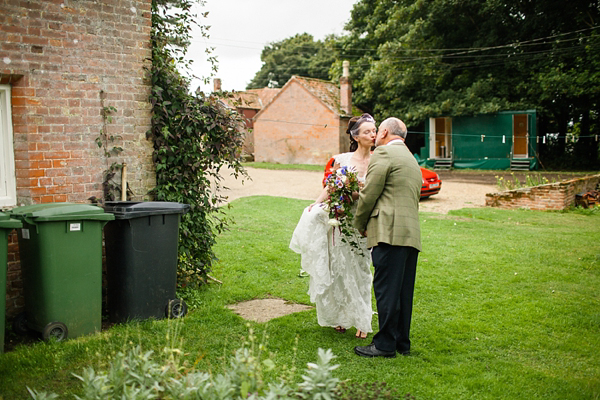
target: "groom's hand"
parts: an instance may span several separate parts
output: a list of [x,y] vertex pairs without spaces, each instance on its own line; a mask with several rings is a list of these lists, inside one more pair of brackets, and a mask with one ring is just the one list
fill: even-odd
[[367,232],[366,230],[364,231],[360,231],[360,233],[363,237],[367,237]]

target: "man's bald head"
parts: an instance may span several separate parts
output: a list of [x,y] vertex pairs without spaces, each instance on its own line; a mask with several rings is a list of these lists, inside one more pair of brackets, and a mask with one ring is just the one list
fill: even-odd
[[397,118],[392,117],[385,120],[380,124],[379,129],[377,133],[375,145],[379,146],[387,144],[389,141],[400,138],[403,140],[407,137],[407,129],[405,124],[401,120]]
[[394,117],[390,117],[382,122],[380,125],[380,130],[382,126],[389,131],[389,134],[400,137],[405,139],[407,135],[407,129],[405,124],[399,119]]

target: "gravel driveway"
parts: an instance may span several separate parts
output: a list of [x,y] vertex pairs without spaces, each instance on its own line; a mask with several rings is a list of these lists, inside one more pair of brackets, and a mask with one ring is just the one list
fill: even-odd
[[[244,181],[236,180],[231,176],[225,177],[223,184],[230,189],[222,191],[232,201],[241,197],[257,195],[264,195],[311,200],[316,199],[322,189],[321,182],[323,176],[322,172],[291,170],[271,170],[246,167],[248,173],[252,179]],[[442,188],[440,193],[420,202],[420,211],[444,213],[454,209],[481,207],[485,205],[485,194],[499,191],[497,187],[488,183],[474,183],[464,182],[464,177],[454,179],[450,177],[446,180],[442,173]]]

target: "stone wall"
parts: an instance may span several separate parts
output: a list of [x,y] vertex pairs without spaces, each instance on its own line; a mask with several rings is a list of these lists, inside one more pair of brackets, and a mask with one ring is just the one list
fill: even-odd
[[[155,186],[155,171],[152,159],[152,143],[144,137],[151,124],[151,107],[148,100],[151,86],[145,68],[150,66],[151,52],[151,0],[93,0],[59,1],[35,0],[24,1],[0,0],[0,83],[11,85],[12,120],[17,194],[17,206],[50,202],[88,202],[89,197],[103,198],[103,173],[113,162],[126,163],[129,186],[135,200],[148,199],[148,190]],[[13,236],[9,241],[10,250],[7,281],[7,315],[12,315],[22,308],[20,269]],[[107,134],[119,137],[113,144],[125,149],[119,156],[107,158],[95,142],[103,126],[102,105],[116,107],[111,123],[106,124]]]
[[600,182],[600,175],[593,175],[560,182],[547,184],[534,187],[523,188],[495,193],[486,194],[486,206],[496,207],[504,209],[516,209],[523,208],[533,210],[561,210],[574,206],[576,194],[593,190],[597,187]]

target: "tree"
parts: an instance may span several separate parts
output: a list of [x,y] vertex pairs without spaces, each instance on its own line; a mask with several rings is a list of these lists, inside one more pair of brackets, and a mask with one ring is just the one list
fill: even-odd
[[339,41],[340,58],[353,60],[354,101],[360,107],[373,110],[377,117],[399,115],[410,125],[418,126],[428,117],[438,115],[470,115],[510,109],[537,109],[542,120],[539,126],[551,133],[558,133],[563,140],[570,128],[578,123],[580,127],[581,151],[585,150],[589,166],[597,165],[598,143],[592,146],[590,130],[599,125],[600,86],[598,80],[600,57],[599,53],[598,24],[600,20],[599,1],[573,0],[566,6],[555,1],[487,0],[360,0],[353,8],[350,22],[345,26],[350,34]]
[[332,51],[332,46],[335,42],[335,36],[329,36],[323,41],[315,41],[312,35],[304,33],[268,45],[262,50],[261,59],[264,64],[249,84],[247,89],[270,87],[282,87],[293,75],[328,80],[330,67],[335,60],[335,55]]
[[216,257],[212,249],[217,235],[228,226],[220,203],[224,200],[219,194],[220,171],[225,168],[231,168],[235,175],[245,175],[239,155],[243,140],[243,117],[227,107],[215,96],[206,96],[202,93],[190,94],[189,89],[190,79],[178,72],[177,64],[183,62],[190,36],[191,25],[197,17],[192,11],[192,5],[196,3],[203,5],[203,1],[187,0],[152,0],[152,64],[150,71],[152,86],[150,100],[152,107],[152,126],[147,135],[154,143],[153,159],[156,167],[157,186],[153,191],[157,200],[190,204],[190,211],[182,216],[180,226],[178,275],[180,284],[197,284],[208,271]]

